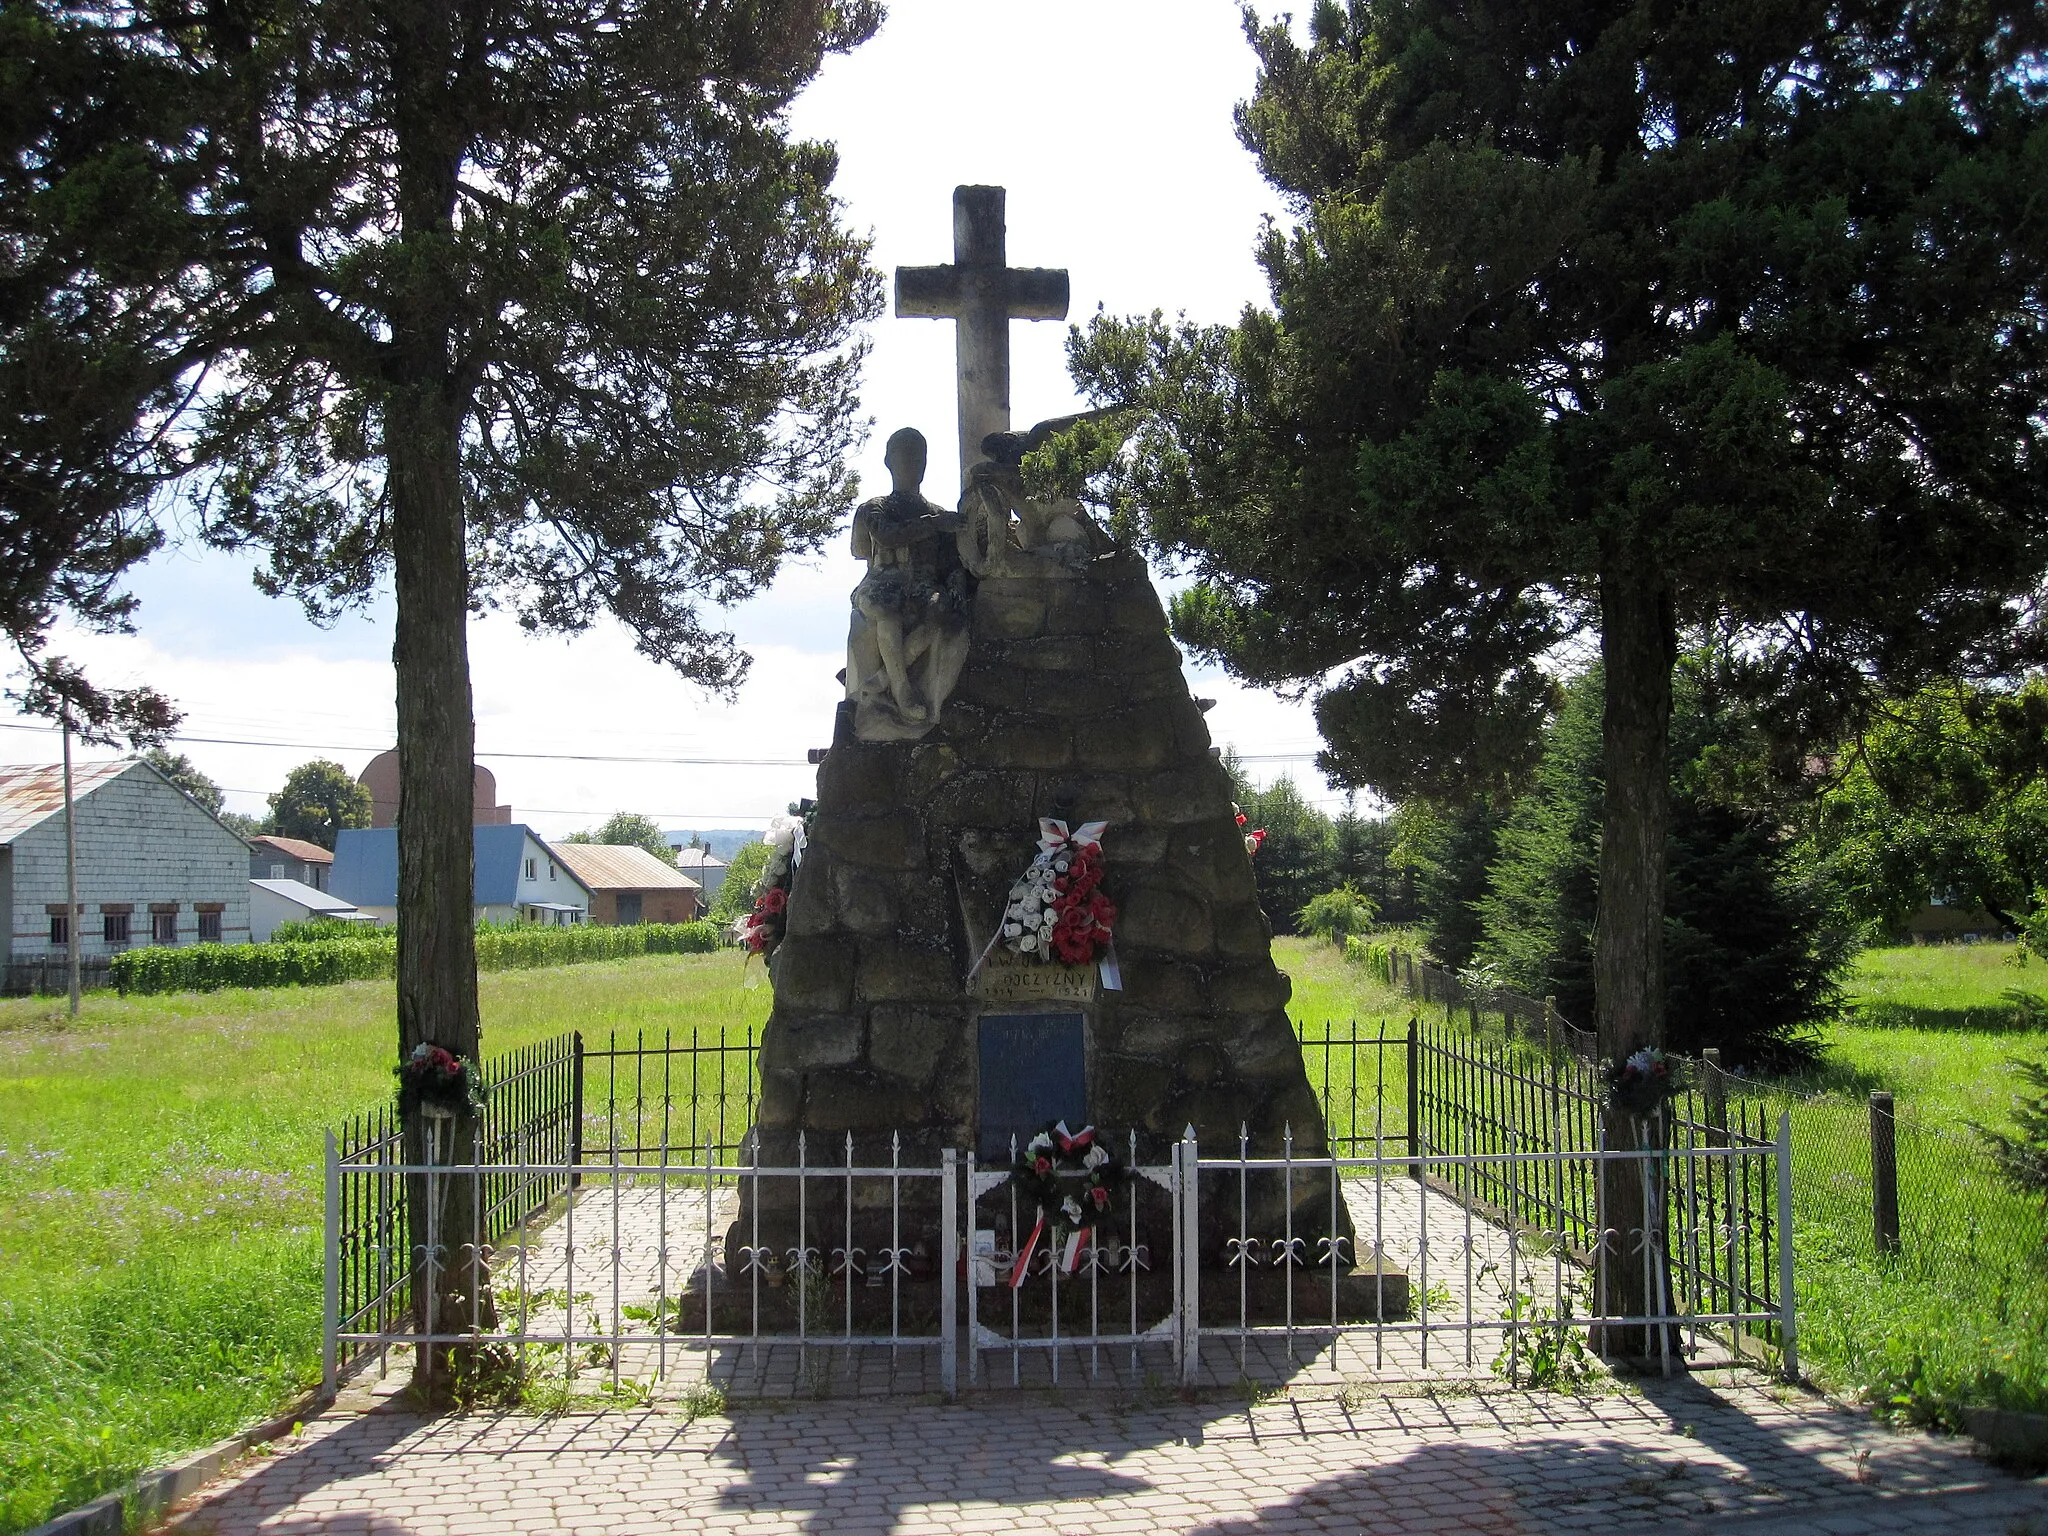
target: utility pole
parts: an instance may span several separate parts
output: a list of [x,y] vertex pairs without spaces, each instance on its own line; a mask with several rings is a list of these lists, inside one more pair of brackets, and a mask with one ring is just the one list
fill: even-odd
[[61,715],[63,743],[63,783],[66,826],[66,880],[67,896],[65,926],[67,954],[69,1013],[74,1018],[80,1013],[81,996],[80,933],[76,859],[77,854],[72,758],[72,730],[67,709]]

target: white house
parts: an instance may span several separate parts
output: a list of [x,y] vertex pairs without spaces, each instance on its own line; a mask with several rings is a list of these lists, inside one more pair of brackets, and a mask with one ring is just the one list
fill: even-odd
[[287,880],[302,883],[320,891],[326,891],[334,856],[330,851],[312,842],[270,834],[261,834],[250,839],[250,879]]
[[[576,925],[588,920],[592,893],[556,853],[527,826],[519,824],[475,825],[473,895],[476,921]],[[397,831],[392,827],[340,830],[328,892],[384,923],[396,921]]]
[[7,913],[4,953],[10,991],[22,988],[26,972],[64,961],[75,934],[82,962],[98,966],[114,953],[137,946],[246,941],[249,937],[248,844],[146,762],[130,760],[76,765],[73,776],[77,818],[77,913],[66,914],[66,827],[61,766],[0,767],[0,909]]
[[286,878],[252,878],[250,882],[250,930],[252,939],[261,942],[268,941],[283,923],[319,920],[357,922],[372,928],[378,925],[375,918],[359,911],[356,907],[302,881]]

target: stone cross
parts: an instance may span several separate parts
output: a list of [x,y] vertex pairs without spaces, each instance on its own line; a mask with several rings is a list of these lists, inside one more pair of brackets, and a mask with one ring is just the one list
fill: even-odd
[[935,267],[899,267],[896,272],[896,315],[955,320],[960,464],[964,484],[968,469],[982,457],[981,444],[987,434],[1009,430],[1009,322],[1014,319],[1064,319],[1069,305],[1069,279],[1066,270],[1009,268],[1006,264],[1005,188],[993,186],[959,186],[954,191],[954,263]]

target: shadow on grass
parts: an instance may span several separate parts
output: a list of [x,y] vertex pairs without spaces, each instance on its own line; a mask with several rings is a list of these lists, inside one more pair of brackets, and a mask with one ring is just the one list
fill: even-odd
[[1850,1005],[1847,1021],[1864,1028],[2002,1034],[2048,1032],[2048,998],[2016,987],[2005,989],[1999,1002],[1958,1006],[1941,1006],[1869,1000]]

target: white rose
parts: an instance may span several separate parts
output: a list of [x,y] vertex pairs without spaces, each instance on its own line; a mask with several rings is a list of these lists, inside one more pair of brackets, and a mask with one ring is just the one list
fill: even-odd
[[1083,1159],[1084,1168],[1091,1170],[1102,1166],[1110,1161],[1110,1155],[1101,1145],[1097,1144],[1091,1146]]
[[789,853],[795,848],[801,824],[793,819],[785,816],[773,818],[763,836],[763,841],[783,854]]

